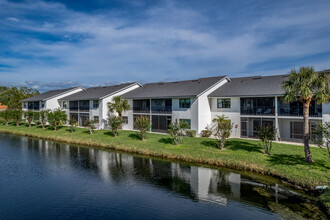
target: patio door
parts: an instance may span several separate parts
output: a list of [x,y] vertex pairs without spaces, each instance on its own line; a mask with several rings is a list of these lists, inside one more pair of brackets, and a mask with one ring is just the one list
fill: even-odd
[[79,126],[81,126],[85,127],[86,125],[86,123],[89,119],[89,114],[81,113],[83,114],[80,114]]
[[241,137],[248,137],[248,121],[244,120],[242,120],[241,123]]

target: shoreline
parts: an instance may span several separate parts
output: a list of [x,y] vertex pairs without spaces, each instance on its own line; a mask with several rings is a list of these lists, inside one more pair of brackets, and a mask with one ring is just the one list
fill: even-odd
[[164,159],[175,160],[183,162],[199,164],[200,165],[206,165],[214,167],[225,168],[231,169],[239,171],[245,171],[268,176],[276,179],[296,189],[301,190],[308,192],[315,192],[315,185],[303,185],[293,180],[278,174],[274,173],[267,169],[255,166],[252,164],[241,163],[236,161],[231,163],[227,161],[216,160],[208,159],[195,158],[187,156],[183,156],[166,154],[149,151],[144,149],[140,149],[136,147],[130,147],[111,144],[106,144],[81,140],[76,140],[72,139],[49,136],[50,135],[43,136],[30,133],[26,132],[19,131],[5,130],[0,127],[0,133],[12,134],[16,135],[29,137],[46,140],[53,141],[61,142],[69,144],[79,145],[83,145],[87,147],[92,147],[104,149],[115,150],[123,152],[141,155],[154,157]]
[[[309,194],[313,194],[317,196],[321,205],[326,212],[329,212],[330,208],[327,194],[326,190],[324,194],[315,189],[315,185],[306,182],[303,184],[292,178],[287,177],[274,172],[268,168],[259,166],[257,164],[242,162],[237,160],[235,161],[231,161],[220,158],[213,159],[211,158],[208,159],[189,156],[176,155],[172,153],[163,153],[150,150],[146,148],[139,148],[139,146],[127,146],[127,144],[103,143],[100,141],[93,141],[93,137],[98,138],[92,135],[85,134],[88,140],[73,138],[55,136],[60,132],[56,131],[50,131],[51,133],[42,135],[33,133],[32,131],[22,131],[18,129],[28,128],[23,125],[19,127],[8,125],[8,128],[14,128],[14,130],[10,129],[5,129],[5,126],[0,125],[0,133],[10,134],[46,140],[66,143],[76,145],[81,145],[88,147],[98,148],[104,150],[113,150],[125,153],[137,154],[137,155],[153,157],[162,159],[173,160],[180,162],[192,163],[195,164],[209,166],[216,168],[225,168],[245,172],[264,175],[267,177],[271,177],[294,189],[303,191]],[[110,132],[106,130],[99,130],[98,133],[102,133],[103,136]],[[139,140],[135,140],[139,145],[146,143]],[[130,133],[138,134],[137,132],[133,131],[124,131]],[[86,132],[86,129],[79,128],[82,132]],[[40,130],[40,132],[45,131],[40,128],[34,128]],[[110,141],[115,138],[108,136]],[[62,129],[67,129],[67,127],[62,127]],[[78,134],[78,131],[72,134]],[[173,144],[169,147],[175,147]],[[220,152],[222,150],[216,149]],[[71,135],[67,130],[66,132]],[[326,195],[322,198],[320,197]],[[221,152],[227,151],[225,150]]]

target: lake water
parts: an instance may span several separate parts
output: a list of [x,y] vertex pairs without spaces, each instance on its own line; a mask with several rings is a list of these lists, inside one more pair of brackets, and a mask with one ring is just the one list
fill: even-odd
[[300,217],[309,218],[326,218],[315,204],[313,199],[289,189],[268,178],[263,178],[226,170],[205,168],[200,166],[162,160],[151,158],[89,148],[73,146],[66,144],[11,135],[0,134],[0,219],[68,219],[72,218],[87,219],[103,219],[107,218],[126,219],[272,219],[287,218],[296,219]]

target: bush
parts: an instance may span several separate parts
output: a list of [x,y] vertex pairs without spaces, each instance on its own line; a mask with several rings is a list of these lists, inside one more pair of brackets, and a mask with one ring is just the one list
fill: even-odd
[[270,155],[270,154],[272,147],[272,143],[275,138],[276,134],[276,132],[272,126],[262,126],[258,129],[257,133],[257,137],[262,141],[262,144],[264,148],[264,153]]
[[29,128],[31,128],[32,121],[34,120],[34,112],[32,111],[26,111],[28,112],[24,112],[24,116],[27,122],[28,122]]
[[206,129],[201,131],[201,137],[210,137],[212,134],[212,130],[210,128],[206,127]]
[[140,137],[142,141],[145,139],[145,136],[147,132],[149,129],[150,124],[150,120],[149,117],[145,116],[138,116],[138,117],[135,122],[135,127],[137,127],[140,132]]
[[113,135],[115,138],[118,134],[118,129],[121,127],[122,123],[122,118],[120,116],[112,115],[108,118],[108,124],[110,127],[113,133]]
[[186,136],[189,137],[196,137],[196,130],[186,130]]
[[49,110],[43,110],[39,112],[39,116],[40,124],[42,125],[42,129],[45,129],[48,119],[48,116]]
[[180,144],[182,140],[182,136],[183,136],[185,132],[190,126],[186,121],[178,121],[176,118],[175,122],[170,123],[168,130],[168,132],[173,138],[175,146],[176,145]]
[[75,129],[74,128],[76,125],[77,127],[77,120],[74,118],[70,118],[69,121],[70,129],[71,133],[73,133]]
[[48,112],[47,116],[49,124],[53,127],[55,131],[57,130],[58,126],[59,126],[66,123],[67,119],[67,116],[64,110],[63,112],[61,109],[57,109],[57,110],[49,112]]
[[226,140],[230,135],[233,125],[230,120],[229,120],[223,115],[221,116],[217,116],[214,120],[213,118],[213,123],[215,123],[214,128],[215,133],[214,135],[219,141],[219,148],[222,149],[224,147]]
[[[88,119],[87,121],[86,119],[85,126],[89,127],[88,128],[91,136],[93,134],[94,130],[95,128],[96,130],[96,125],[97,121],[96,120],[92,120]],[[73,127],[71,127],[71,132],[73,132],[72,129],[73,131]],[[70,120],[72,120],[71,118]]]

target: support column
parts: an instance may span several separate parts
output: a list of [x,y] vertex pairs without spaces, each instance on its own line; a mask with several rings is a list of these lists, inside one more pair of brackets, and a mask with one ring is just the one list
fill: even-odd
[[275,127],[276,131],[275,140],[278,141],[280,140],[279,123],[278,118],[278,98],[276,95],[275,100]]
[[151,99],[149,99],[150,101],[149,107],[150,106],[149,113],[150,125],[150,129],[149,130],[151,133],[152,129],[152,104]]

